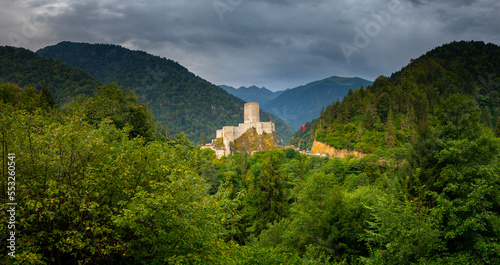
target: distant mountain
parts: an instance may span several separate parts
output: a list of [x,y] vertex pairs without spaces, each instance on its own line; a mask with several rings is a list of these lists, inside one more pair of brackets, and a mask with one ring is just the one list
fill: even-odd
[[31,86],[38,89],[45,86],[51,91],[57,103],[60,104],[72,100],[77,95],[82,94],[91,96],[98,92],[98,88],[102,83],[83,70],[73,67],[68,66],[61,62],[51,59],[44,58],[27,49],[4,46],[0,48],[0,82],[17,84],[20,87]]
[[218,85],[223,89],[229,93],[247,102],[259,102],[260,105],[264,105],[264,104],[280,95],[283,91],[279,91],[273,92],[264,87],[260,88],[256,86],[245,87],[243,86],[239,88],[235,88],[231,86],[223,85]]
[[[184,132],[193,141],[197,142],[203,138],[207,140],[215,137],[216,130],[228,125],[235,125],[243,121],[243,101],[231,95],[220,88],[195,75],[178,63],[168,59],[152,55],[142,51],[133,51],[116,45],[63,42],[56,45],[46,47],[36,52],[41,56],[59,60],[68,65],[80,68],[105,83],[115,82],[120,85],[128,87],[141,96],[143,101],[148,103],[155,118],[173,134]],[[276,125],[278,139],[282,139],[287,142],[292,133],[289,127],[281,120],[273,118]],[[261,115],[262,120],[270,120],[270,115],[262,110]]]
[[357,88],[369,86],[372,82],[358,77],[350,78],[333,76],[328,78],[284,91],[277,97],[262,106],[263,109],[279,117],[290,124],[294,129],[298,129],[301,125],[318,117],[321,113],[321,109],[325,107],[332,102],[343,98],[349,91]]

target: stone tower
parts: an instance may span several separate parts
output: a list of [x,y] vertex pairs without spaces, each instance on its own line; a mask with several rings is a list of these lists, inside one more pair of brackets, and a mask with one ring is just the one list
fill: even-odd
[[[216,139],[212,140],[212,144],[203,146],[200,148],[211,148],[216,152],[216,156],[219,158],[223,156],[232,154],[231,143],[233,143],[252,127],[261,138],[263,134],[270,134],[275,138],[274,134],[275,132],[275,124],[270,121],[268,122],[260,122],[259,102],[250,102],[244,104],[244,123],[239,123],[239,126],[224,126],[223,128],[216,131]],[[249,148],[245,150],[253,154],[253,152],[261,149],[252,150]]]
[[256,123],[260,122],[259,105],[259,103],[257,102],[248,102],[250,103],[245,103],[244,108],[244,123]]

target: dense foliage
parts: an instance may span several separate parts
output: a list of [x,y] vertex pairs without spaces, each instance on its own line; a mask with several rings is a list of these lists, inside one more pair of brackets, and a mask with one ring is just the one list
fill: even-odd
[[102,83],[91,76],[83,70],[68,66],[59,61],[54,60],[41,57],[30,51],[22,48],[17,48],[6,46],[0,47],[0,82],[17,84],[19,87],[31,86],[39,90],[43,88],[48,89],[53,95],[57,103],[61,104],[74,99],[76,95],[82,94],[87,96],[91,96],[98,92],[98,86]]
[[338,101],[328,105],[318,118],[307,124],[305,130],[298,131],[292,139],[291,144],[310,147],[314,138],[337,148],[344,148],[369,153],[382,153],[394,148],[395,152],[405,144],[415,139],[417,128],[424,125],[440,100],[456,93],[462,94],[475,101],[481,110],[481,121],[486,127],[494,128],[499,126],[500,112],[500,47],[493,44],[486,44],[482,42],[468,42],[462,41],[443,45],[414,60],[408,65],[388,78],[381,76],[369,87],[355,90],[348,93],[342,102]]
[[[21,87],[0,81],[0,135],[2,170],[0,185],[0,230],[3,240],[0,264],[500,264],[500,139],[493,128],[498,112],[498,87],[493,74],[485,89],[477,84],[467,88],[469,70],[453,78],[458,91],[410,81],[417,75],[409,75],[400,83],[381,76],[371,87],[350,92],[344,101],[331,105],[319,119],[306,126],[306,132],[316,123],[315,136],[324,141],[374,152],[361,158],[350,156],[343,159],[304,155],[292,149],[280,149],[256,153],[250,157],[244,151],[218,160],[211,149],[200,150],[182,134],[173,137],[158,130],[152,114],[133,92],[113,84],[103,86],[93,97],[79,98],[66,105],[59,106],[48,88]],[[463,48],[469,47],[471,56],[484,53],[495,59],[492,46],[475,43],[453,43]],[[15,232],[15,257],[9,256],[5,237]],[[340,142],[337,131],[361,135],[361,140]],[[15,228],[9,227],[10,213],[9,196],[15,196]],[[345,102],[356,105],[367,100],[365,112],[357,115]],[[15,186],[12,180],[8,165],[15,161]],[[427,69],[407,67],[393,76],[396,81],[410,69]],[[484,114],[488,106],[490,116]]]
[[[59,60],[69,65],[83,69],[104,83],[114,82],[131,89],[137,94],[142,96],[141,100],[148,103],[150,109],[158,122],[165,126],[171,134],[185,133],[187,137],[193,141],[197,142],[201,139],[209,140],[215,138],[215,131],[225,126],[234,126],[243,121],[243,101],[233,96],[216,86],[195,75],[176,62],[140,51],[132,51],[116,45],[62,42],[58,44],[41,49],[36,53],[42,56]],[[278,139],[283,140],[282,144],[286,144],[293,133],[291,129],[282,121],[273,116],[273,121],[275,122]],[[272,117],[267,113],[261,111],[261,120],[266,121]]]
[[[481,125],[481,110],[475,102],[458,93],[439,101],[426,125],[418,128],[412,146],[407,146],[400,160],[380,160],[373,154],[360,158],[331,159],[304,155],[290,148],[256,153],[250,157],[245,152],[218,159],[211,149],[199,150],[182,134],[172,138],[162,134],[149,135],[154,122],[147,110],[132,93],[113,84],[101,88],[98,95],[59,108],[51,103],[50,95],[29,87],[22,89],[12,84],[0,84],[0,142],[2,146],[1,206],[6,208],[8,183],[6,166],[11,153],[15,153],[17,218],[15,259],[2,252],[0,263],[13,264],[494,264],[500,263],[500,177],[500,141],[489,128]],[[2,234],[9,232],[6,212],[3,208],[0,223]]]

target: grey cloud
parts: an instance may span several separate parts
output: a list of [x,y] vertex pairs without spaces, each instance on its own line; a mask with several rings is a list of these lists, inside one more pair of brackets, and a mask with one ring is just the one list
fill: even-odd
[[[237,87],[253,85],[264,86],[273,90],[289,88],[332,75],[355,76],[371,79],[397,71],[410,60],[437,46],[453,40],[472,39],[500,44],[500,21],[497,17],[500,4],[493,0],[400,0],[403,7],[401,13],[391,15],[390,24],[376,27],[374,13],[386,11],[393,0],[370,1],[366,0],[338,1],[316,0],[309,1],[289,0],[247,0],[235,1],[219,0],[121,1],[117,0],[93,1],[58,0],[26,1],[9,1],[3,6],[10,11],[0,11],[0,45],[10,45],[7,34],[23,35],[23,21],[40,12],[51,12],[46,24],[38,29],[36,36],[32,36],[22,45],[33,50],[65,40],[95,43],[114,43],[176,60],[198,75],[216,84],[229,84]],[[373,27],[368,46],[358,49],[347,59],[340,46],[343,42],[355,48],[355,40],[358,30],[364,31],[368,25]],[[230,9],[222,13],[222,20],[213,3],[233,4]]]

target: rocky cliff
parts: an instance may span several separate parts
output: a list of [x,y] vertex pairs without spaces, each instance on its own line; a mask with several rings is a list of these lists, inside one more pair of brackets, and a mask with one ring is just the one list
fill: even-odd
[[331,157],[343,158],[351,154],[353,154],[358,157],[363,157],[365,154],[361,152],[357,151],[350,150],[344,149],[336,149],[333,147],[321,142],[314,140],[313,145],[311,151],[311,153],[327,154]]

